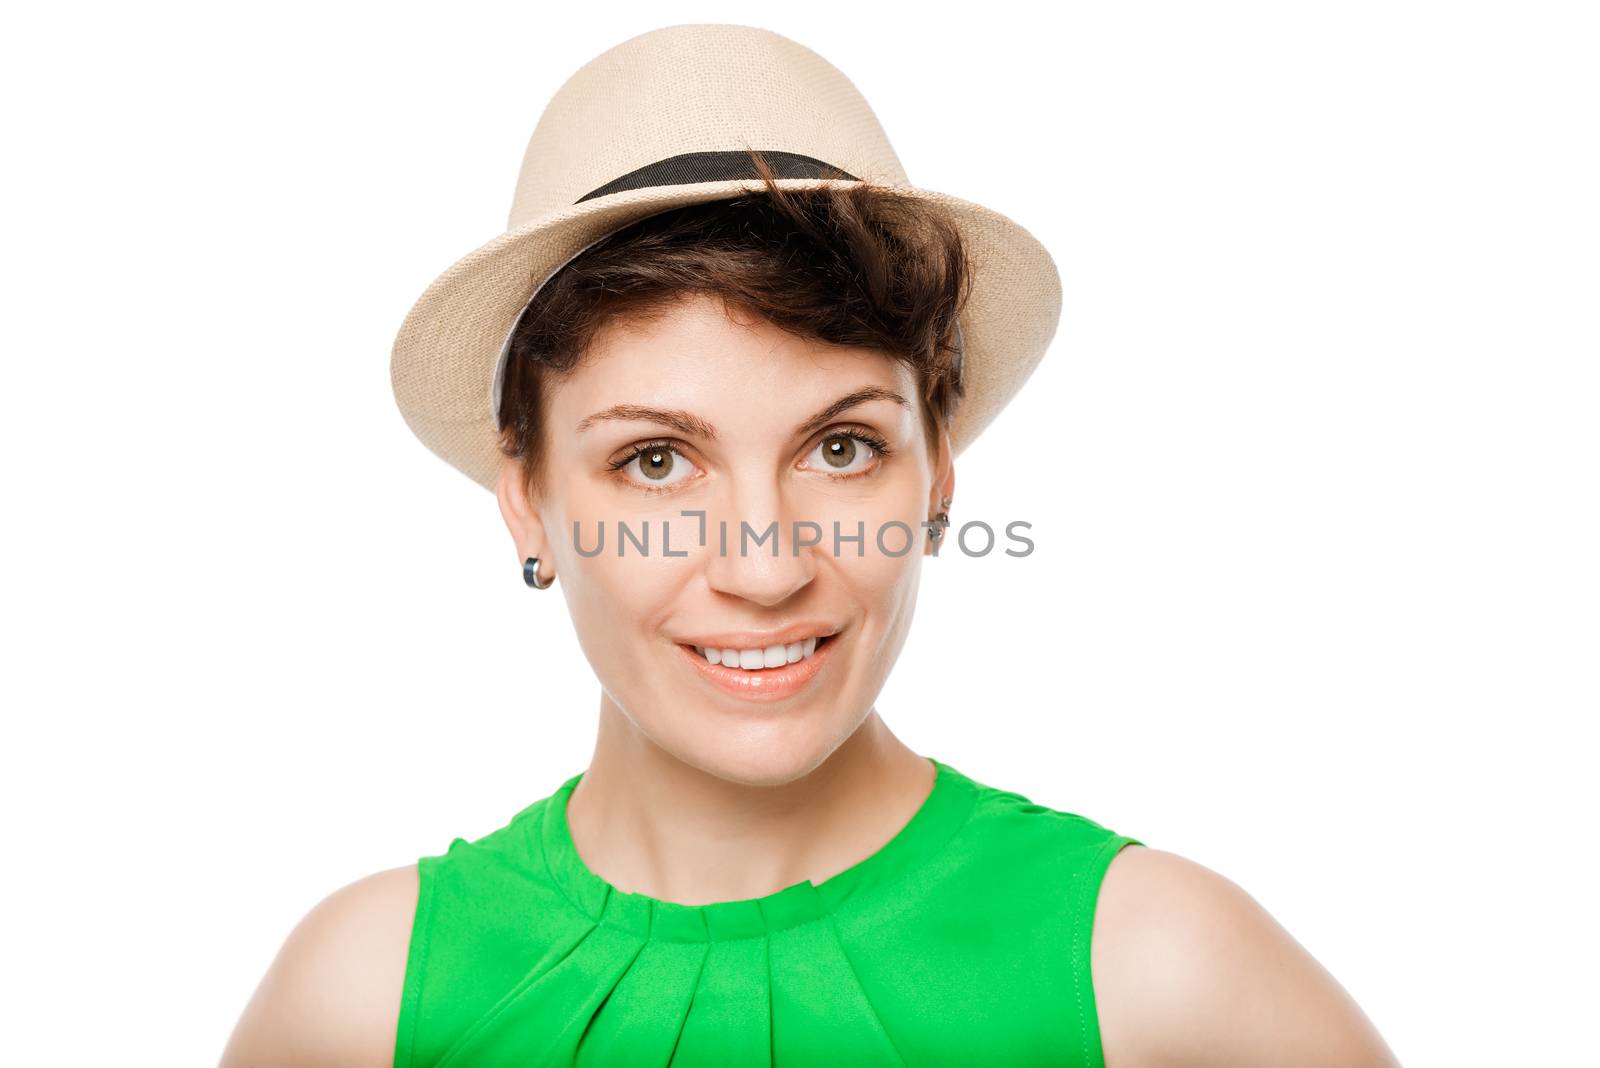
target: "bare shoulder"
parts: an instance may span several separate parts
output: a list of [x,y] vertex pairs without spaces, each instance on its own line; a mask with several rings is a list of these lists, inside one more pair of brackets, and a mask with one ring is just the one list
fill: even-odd
[[1202,865],[1167,851],[1132,845],[1121,850],[1106,872],[1097,905],[1091,944],[1091,963],[1106,1068],[1247,1068],[1292,1064],[1306,1068],[1396,1068],[1399,1064],[1365,1014],[1339,983],[1240,886]]
[[371,874],[332,892],[312,907],[287,936],[240,1018],[221,1058],[221,1068],[285,1068],[337,1064],[354,1068],[392,1068],[399,1009],[419,884],[416,864]]

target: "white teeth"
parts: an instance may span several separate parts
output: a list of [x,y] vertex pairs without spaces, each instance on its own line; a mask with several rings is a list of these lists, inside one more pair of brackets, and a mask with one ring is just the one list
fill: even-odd
[[778,667],[812,656],[817,646],[818,638],[814,636],[798,642],[774,645],[762,648],[740,650],[693,646],[696,652],[705,657],[709,663],[746,670],[754,670]]

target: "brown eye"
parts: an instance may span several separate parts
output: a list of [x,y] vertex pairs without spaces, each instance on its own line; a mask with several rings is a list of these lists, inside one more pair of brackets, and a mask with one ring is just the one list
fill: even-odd
[[828,465],[837,468],[847,468],[854,459],[857,451],[855,438],[847,435],[834,435],[822,440],[820,447],[823,458]]
[[656,481],[664,480],[671,472],[673,468],[672,454],[670,450],[659,448],[642,450],[638,456],[641,473],[648,479]]
[[871,474],[891,451],[887,443],[876,435],[860,430],[843,430],[828,434],[817,442],[804,466],[810,470],[817,471],[831,479],[846,479]]
[[[626,484],[647,492],[662,492],[694,479],[699,471],[689,459],[669,442],[650,442],[631,447],[628,455],[609,464],[610,469],[621,473]],[[638,474],[631,473],[637,468]]]

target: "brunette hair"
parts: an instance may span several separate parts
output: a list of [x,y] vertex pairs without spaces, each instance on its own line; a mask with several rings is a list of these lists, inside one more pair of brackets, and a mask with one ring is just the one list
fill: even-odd
[[542,487],[544,383],[574,371],[601,326],[611,317],[651,318],[692,292],[720,296],[729,307],[755,313],[780,328],[806,339],[876,349],[911,366],[918,373],[924,424],[935,456],[939,430],[948,428],[965,390],[955,324],[972,291],[970,254],[957,227],[937,205],[875,182],[797,190],[783,190],[758,150],[746,152],[763,187],[735,198],[679,207],[638,220],[578,255],[540,289],[510,337],[498,418],[501,454],[520,461],[530,491]]

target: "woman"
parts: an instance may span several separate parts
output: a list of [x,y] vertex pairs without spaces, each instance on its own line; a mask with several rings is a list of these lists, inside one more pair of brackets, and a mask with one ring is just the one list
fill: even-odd
[[972,778],[901,743],[873,705],[909,632],[923,557],[940,551],[955,491],[954,458],[1023,384],[1053,334],[1060,294],[1050,257],[1021,227],[976,205],[910,187],[863,99],[825,60],[774,33],[738,26],[674,26],[632,39],[591,62],[561,88],[533,135],[508,232],[448,270],[415,307],[395,347],[394,384],[406,420],[430,448],[495,493],[529,587],[559,585],[602,696],[592,762],[489,835],[344,887],[317,905],[290,936],[235,1031],[224,1065],[1067,1065],[1393,1065],[1392,1055],[1342,988],[1240,889],[1202,866]]

